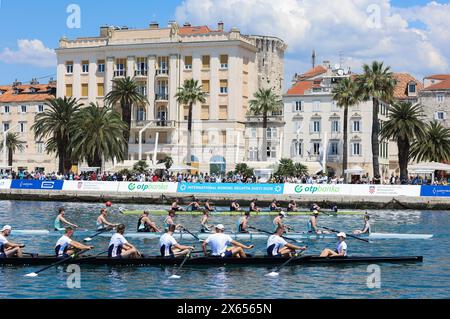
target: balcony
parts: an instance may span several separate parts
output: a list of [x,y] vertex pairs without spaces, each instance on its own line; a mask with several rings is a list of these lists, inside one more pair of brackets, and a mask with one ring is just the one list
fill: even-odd
[[340,163],[341,161],[341,156],[339,155],[328,155],[327,157],[327,161],[331,163]]
[[[268,123],[274,123],[285,124],[284,117],[281,115],[277,115],[275,116],[268,116]],[[262,123],[263,121],[263,117],[258,115],[247,115],[247,121],[251,123]]]
[[114,73],[114,77],[125,77],[126,75],[126,70],[115,70]]
[[140,70],[140,69],[136,70],[135,71],[135,77],[147,77],[148,73],[148,70],[144,69]]
[[169,75],[169,69],[157,69],[156,72],[156,77],[168,77]]
[[148,130],[167,131],[168,131],[172,130],[176,128],[176,121],[170,120],[154,119],[156,120],[148,121],[133,121],[131,127],[134,129],[142,129],[149,124],[151,124],[148,128]]
[[169,99],[169,95],[167,94],[156,94],[155,97],[155,101],[158,102],[168,102]]

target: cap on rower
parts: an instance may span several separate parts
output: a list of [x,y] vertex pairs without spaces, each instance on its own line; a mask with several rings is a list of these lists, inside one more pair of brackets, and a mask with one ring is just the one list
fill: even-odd
[[13,228],[9,225],[5,225],[2,229],[1,232],[7,231],[7,230],[11,231],[12,229]]
[[347,233],[341,232],[337,234],[337,238],[338,237],[346,238],[347,237],[346,234]]
[[278,214],[284,217],[287,217],[287,213],[283,211],[282,211]]
[[225,228],[223,224],[217,224],[219,225],[215,226],[215,228],[223,231]]
[[320,214],[318,210],[314,210],[313,213],[313,215],[319,215]]

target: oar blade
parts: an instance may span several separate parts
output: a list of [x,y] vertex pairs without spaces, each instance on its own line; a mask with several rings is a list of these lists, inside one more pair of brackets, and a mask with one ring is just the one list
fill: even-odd
[[85,238],[84,241],[84,242],[88,242],[92,241],[92,238],[88,237],[89,238]]
[[272,277],[272,278],[280,276],[279,275],[279,273],[277,272],[272,272],[265,275],[267,277]]
[[30,273],[23,276],[25,277],[34,278],[34,277],[38,277],[38,274],[33,272],[34,273]]
[[173,274],[175,275],[170,276],[169,279],[179,279],[182,277],[177,275]]

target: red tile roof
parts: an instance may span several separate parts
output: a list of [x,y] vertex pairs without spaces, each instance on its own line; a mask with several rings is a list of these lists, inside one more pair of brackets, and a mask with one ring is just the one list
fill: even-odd
[[287,95],[303,95],[306,93],[304,92],[313,88],[314,82],[312,81],[299,81],[290,89],[288,90]]
[[[399,99],[417,98],[418,92],[422,90],[423,90],[423,84],[411,75],[407,73],[394,73],[393,75],[397,82],[396,86],[394,90],[394,98]],[[416,91],[417,95],[415,96],[408,96],[408,85],[413,81],[416,85]]]
[[424,89],[426,91],[445,90],[450,90],[450,77],[449,79],[441,81],[441,82],[434,84],[429,86]]
[[208,34],[214,32],[207,26],[195,26],[191,27],[180,27],[179,30],[179,34],[182,35],[187,35],[204,34]]
[[[0,86],[0,91],[5,92],[0,95],[0,103],[18,103],[39,102],[43,102],[47,100],[55,97],[56,90],[56,86],[53,84],[39,84],[35,85],[20,85],[15,87],[11,86]],[[19,93],[17,95],[15,91],[16,88],[19,89]],[[36,93],[31,91],[32,88],[36,89]]]
[[302,79],[307,79],[323,74],[327,72],[327,69],[320,65],[319,65],[303,74],[299,75],[299,78]]
[[435,75],[432,75],[424,78],[427,79],[444,80],[449,80],[450,78],[450,74],[439,74]]

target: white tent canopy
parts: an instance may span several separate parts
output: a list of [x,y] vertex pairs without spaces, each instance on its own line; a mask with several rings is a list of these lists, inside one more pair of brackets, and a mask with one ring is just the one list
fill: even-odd
[[323,171],[323,167],[321,163],[319,162],[302,162],[301,164],[305,165],[307,168],[310,175],[318,174],[318,173]]
[[359,166],[356,166],[350,169],[345,170],[344,174],[345,173],[346,174],[358,175],[362,175],[364,174],[364,170]]
[[194,168],[194,167],[182,164],[178,165],[176,165],[172,166],[169,170],[170,172],[185,171],[193,170],[197,170],[197,168]]
[[408,171],[418,173],[430,174],[434,173],[436,171],[450,171],[450,165],[441,163],[433,162],[424,163],[426,162],[422,163],[419,163],[408,167]]

